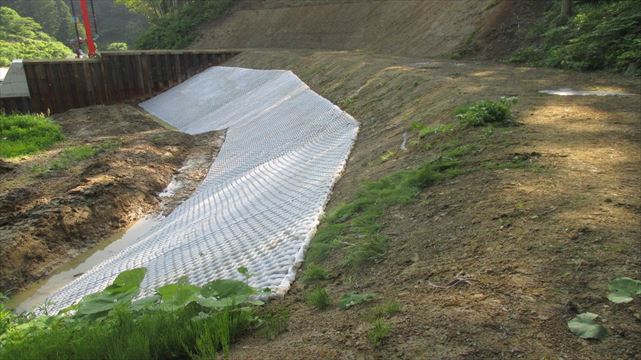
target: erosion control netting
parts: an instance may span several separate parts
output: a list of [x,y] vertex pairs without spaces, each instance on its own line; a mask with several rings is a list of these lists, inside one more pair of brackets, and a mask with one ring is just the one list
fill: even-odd
[[140,104],[144,109],[186,133],[198,134],[214,130],[228,129],[225,141],[203,182],[190,197],[157,225],[142,236],[140,241],[95,267],[60,290],[50,298],[52,311],[57,311],[76,302],[85,295],[102,290],[122,271],[139,267],[147,267],[147,273],[141,285],[141,296],[149,295],[157,288],[187,275],[189,282],[199,285],[221,278],[242,278],[236,271],[241,266],[246,266],[251,274],[250,284],[258,288],[268,287],[278,294],[287,291],[306,247],[315,230],[333,185],[344,166],[358,130],[357,122],[349,115],[313,91],[290,71],[213,67],[169,90]]

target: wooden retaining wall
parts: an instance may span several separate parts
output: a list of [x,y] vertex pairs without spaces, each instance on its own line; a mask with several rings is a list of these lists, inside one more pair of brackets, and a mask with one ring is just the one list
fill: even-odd
[[[100,58],[88,59],[46,60],[23,60],[30,96],[29,111],[37,113],[60,113],[72,108],[101,104],[111,104],[148,98],[181,82],[211,66],[218,65],[239,53],[235,51],[208,51],[202,50],[168,51],[146,51],[102,52]],[[0,97],[0,106],[8,112],[12,109],[21,111],[24,107],[23,101],[20,108],[13,104],[18,100],[6,100]]]

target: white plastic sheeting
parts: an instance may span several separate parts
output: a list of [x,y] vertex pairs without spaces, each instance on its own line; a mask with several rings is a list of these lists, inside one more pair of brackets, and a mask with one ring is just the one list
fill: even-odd
[[184,132],[196,134],[227,128],[226,140],[203,182],[190,197],[157,225],[142,236],[140,241],[95,267],[50,297],[53,312],[76,302],[85,295],[102,290],[123,270],[141,267],[148,268],[142,286],[141,296],[152,294],[155,288],[187,276],[191,283],[201,285],[218,278],[241,278],[236,269],[244,265],[253,274],[249,283],[258,288],[268,287],[281,294],[287,291],[306,247],[315,230],[333,185],[343,168],[358,131],[357,122],[349,115],[313,91],[290,71],[213,67],[162,94],[140,104],[143,108]]

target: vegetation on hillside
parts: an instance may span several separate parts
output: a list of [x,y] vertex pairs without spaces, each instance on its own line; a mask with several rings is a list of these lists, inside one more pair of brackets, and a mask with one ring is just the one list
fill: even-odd
[[[234,0],[211,0],[207,1],[170,1],[176,4],[164,10],[161,15],[150,17],[152,24],[150,28],[146,30],[136,42],[136,47],[142,49],[178,49],[187,47],[195,40],[197,32],[197,27],[207,21],[210,21],[220,16],[233,4]],[[140,9],[135,4],[155,3],[153,1],[145,0],[125,1],[132,10]]]
[[511,61],[539,66],[548,66],[586,71],[607,69],[641,75],[641,0],[582,0],[575,2],[574,13],[568,18],[559,17],[560,3],[556,2],[539,25],[529,29],[524,46],[512,56]]
[[[93,2],[96,17],[97,29],[93,29],[94,37],[99,49],[104,49],[109,44],[115,42],[122,42],[132,45],[148,25],[147,19],[142,15],[131,12],[128,8],[118,3],[114,0],[102,0]],[[44,32],[58,40],[66,44],[76,37],[69,0],[3,0],[2,4],[15,10],[23,16],[32,18],[37,22],[41,24]],[[81,20],[79,0],[73,0],[77,17]],[[80,22],[78,28],[81,37],[84,37],[84,28]],[[91,27],[95,26],[92,21]]]
[[5,115],[0,113],[0,157],[8,158],[33,153],[49,147],[59,141],[64,139],[59,126],[41,115]]
[[63,58],[72,55],[71,50],[61,43],[42,31],[42,27],[37,22],[30,18],[20,16],[15,10],[7,7],[0,7],[0,66],[8,66],[13,59],[30,59]]
[[61,42],[65,42],[69,39],[75,37],[74,26],[68,0],[3,0],[2,5],[13,9],[23,16],[32,18],[42,26],[42,31]]
[[[55,358],[76,359],[215,359],[220,351],[227,357],[231,341],[244,330],[259,326],[262,322],[254,315],[253,307],[263,303],[250,298],[259,294],[244,282],[229,280],[215,280],[201,287],[189,284],[186,279],[158,288],[156,294],[135,300],[140,291],[140,284],[147,270],[141,268],[122,272],[109,287],[98,293],[85,296],[80,302],[53,316],[15,315],[0,303],[0,359],[51,359]],[[46,312],[46,306],[40,310]]]

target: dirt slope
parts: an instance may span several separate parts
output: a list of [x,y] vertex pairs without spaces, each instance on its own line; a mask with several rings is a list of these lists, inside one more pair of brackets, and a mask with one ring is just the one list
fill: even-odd
[[[554,70],[365,55],[357,52],[249,51],[227,63],[232,66],[291,69],[318,92],[344,108],[362,123],[360,133],[344,174],[336,186],[328,210],[352,198],[362,182],[432,159],[453,146],[470,150],[462,160],[469,172],[431,187],[408,205],[393,207],[381,221],[382,232],[392,238],[383,262],[370,264],[356,272],[342,266],[341,250],[320,264],[333,275],[326,285],[334,306],[320,313],[304,303],[306,288],[299,280],[284,300],[271,303],[269,309],[287,308],[290,314],[289,331],[269,342],[258,335],[248,336],[232,348],[232,359],[492,359],[504,358],[635,359],[641,351],[641,297],[628,304],[611,304],[606,298],[608,281],[617,276],[641,277],[641,100],[637,97],[561,97],[539,94],[537,90],[572,86],[579,89],[639,90],[638,80],[602,74],[584,74]],[[413,121],[429,125],[457,123],[451,114],[457,106],[480,99],[494,99],[503,95],[519,96],[515,109],[518,127],[460,129],[418,141],[410,128]],[[386,317],[392,331],[379,350],[366,341],[371,324],[362,317],[372,305],[363,305],[344,312],[335,305],[340,295],[352,290],[381,294],[379,302],[396,301],[404,307],[400,313]],[[568,330],[566,322],[580,312],[596,312],[611,335],[603,341],[580,340]],[[404,132],[410,133],[409,150],[399,150]],[[389,151],[397,153],[386,161],[381,157]]]
[[[204,176],[222,142],[222,134],[216,133],[195,137],[164,128],[149,115],[130,105],[97,106],[71,110],[55,117],[55,121],[61,124],[66,140],[49,151],[11,161],[11,170],[0,172],[0,271],[0,292],[11,294],[28,284],[47,275],[59,264],[97,242],[126,227],[143,216],[161,210],[167,211],[179,201],[189,195]],[[187,185],[172,200],[161,202],[158,195],[169,183],[175,174]],[[93,147],[97,154],[86,159],[60,163],[64,149]],[[190,165],[187,171],[177,171],[184,165]]]
[[[379,53],[425,57],[446,56],[470,46],[477,31],[485,44],[493,41],[494,36],[488,36],[489,29],[495,29],[497,23],[505,24],[499,35],[508,40],[508,35],[526,19],[537,15],[531,8],[537,9],[548,1],[511,0],[302,0],[263,0],[259,1],[241,1],[231,10],[229,15],[219,20],[201,27],[200,37],[191,48],[301,48],[342,50],[347,49],[363,49]],[[498,51],[509,44],[498,44],[494,50]]]

